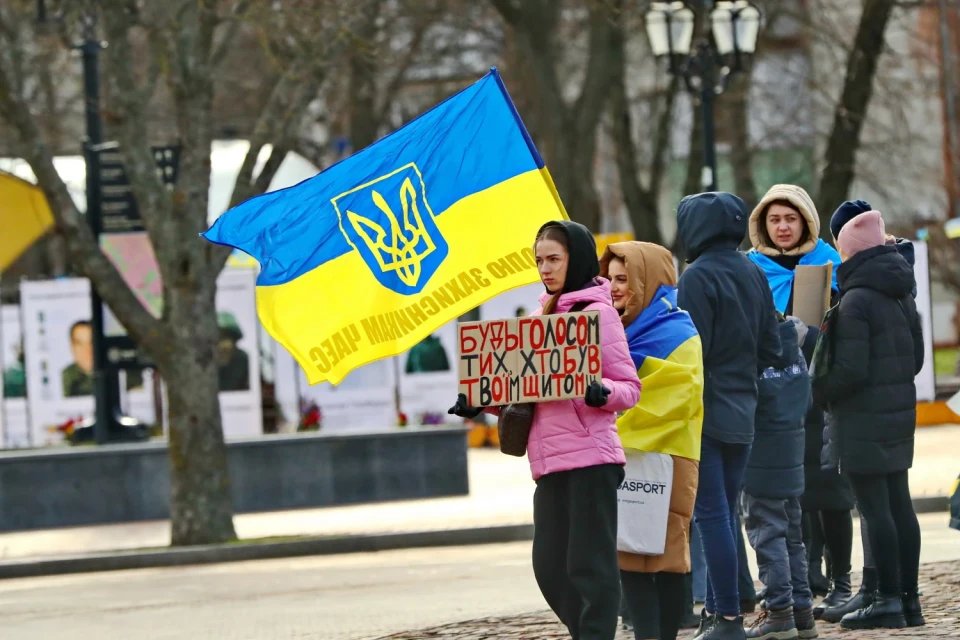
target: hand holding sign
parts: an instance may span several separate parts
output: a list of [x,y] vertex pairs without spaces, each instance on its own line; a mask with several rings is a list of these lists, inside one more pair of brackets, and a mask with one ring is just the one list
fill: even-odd
[[607,403],[607,399],[611,392],[610,389],[595,381],[589,384],[585,396],[585,403],[589,406],[595,408],[603,407]]
[[584,312],[491,321],[460,323],[459,328],[459,359],[460,391],[466,398],[467,405],[474,407],[496,406],[524,402],[546,402],[576,398],[585,398],[595,382],[597,389],[590,391],[589,406],[604,406],[608,392],[599,383],[601,372],[600,320],[598,311]]
[[466,394],[460,393],[456,402],[455,405],[448,410],[448,414],[468,419],[473,419],[483,412],[483,407],[478,408],[468,405]]

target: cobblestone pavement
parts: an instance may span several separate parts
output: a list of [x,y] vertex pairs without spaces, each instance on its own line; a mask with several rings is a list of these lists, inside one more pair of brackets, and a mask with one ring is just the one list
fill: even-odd
[[[923,627],[899,630],[843,631],[838,626],[820,622],[819,627],[820,639],[864,640],[886,638],[960,638],[960,560],[921,566],[920,589],[923,594],[922,601],[927,624]],[[490,617],[414,631],[382,636],[376,640],[426,640],[436,638],[451,640],[549,640],[570,638],[565,629],[550,612],[540,612],[505,618]],[[633,640],[632,632],[620,630],[616,640]],[[692,631],[681,632],[680,638],[692,638]]]
[[[89,640],[93,638],[116,638],[124,640],[179,640],[186,638],[225,640],[366,640],[388,638],[460,638],[549,639],[565,637],[546,609],[532,572],[530,541],[504,544],[403,550],[152,569],[0,580],[0,640]],[[948,528],[946,514],[920,515],[923,538],[922,560],[925,564],[923,588],[931,625],[918,636],[933,637],[941,619],[960,616],[960,597],[953,597],[954,612],[947,611],[946,568],[951,570],[954,594],[960,593],[960,533]],[[854,638],[825,629],[824,638]],[[854,566],[863,561],[856,541]],[[486,619],[486,623],[454,623],[473,619]],[[399,633],[418,629],[434,629],[429,632]]]

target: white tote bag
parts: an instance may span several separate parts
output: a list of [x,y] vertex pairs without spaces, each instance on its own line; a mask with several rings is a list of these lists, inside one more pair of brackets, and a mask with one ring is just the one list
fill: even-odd
[[618,488],[618,526],[617,547],[619,551],[649,555],[661,555],[664,551],[673,477],[673,460],[670,455],[626,450],[625,480]]

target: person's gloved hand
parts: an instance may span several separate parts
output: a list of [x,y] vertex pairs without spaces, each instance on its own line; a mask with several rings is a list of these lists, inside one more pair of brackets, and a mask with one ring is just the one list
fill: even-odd
[[585,397],[585,403],[589,406],[595,408],[603,407],[607,403],[607,399],[611,392],[611,390],[598,382],[594,381],[587,386]]
[[481,408],[471,407],[467,402],[466,394],[460,393],[456,402],[455,405],[448,410],[448,414],[455,415],[462,418],[473,419],[477,417],[485,409]]

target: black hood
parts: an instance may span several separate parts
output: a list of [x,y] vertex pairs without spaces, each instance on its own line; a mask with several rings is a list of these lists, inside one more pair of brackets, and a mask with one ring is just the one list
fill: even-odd
[[903,238],[896,238],[895,244],[893,245],[897,250],[905,259],[912,268],[915,264],[915,250],[912,242]]
[[684,197],[679,203],[677,213],[678,234],[681,242],[687,253],[687,261],[691,262],[710,248],[736,250],[745,237],[748,225],[748,218],[745,204],[738,196],[724,192],[709,192]]
[[799,355],[799,340],[798,331],[795,323],[791,320],[786,320],[779,323],[779,330],[781,345],[781,352],[779,357],[775,361],[773,367],[777,369],[783,369],[797,362]]
[[600,270],[596,244],[594,237],[584,225],[568,220],[548,222],[541,228],[538,237],[543,230],[549,227],[559,227],[566,233],[568,242],[569,262],[564,286],[561,293],[576,291],[592,286],[594,279],[599,276]]
[[914,284],[913,270],[894,245],[882,245],[861,251],[840,265],[837,272],[838,283],[841,293],[857,288],[870,288],[889,297],[899,299],[911,294]]

